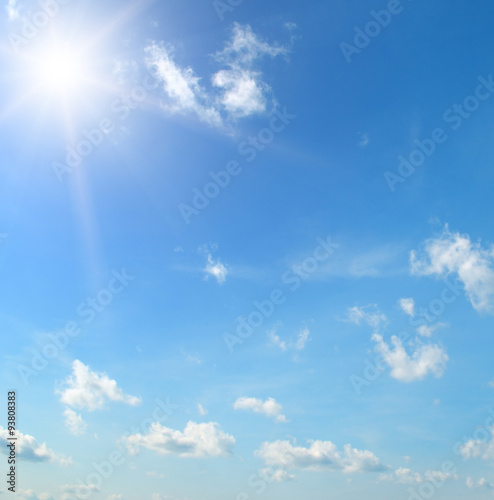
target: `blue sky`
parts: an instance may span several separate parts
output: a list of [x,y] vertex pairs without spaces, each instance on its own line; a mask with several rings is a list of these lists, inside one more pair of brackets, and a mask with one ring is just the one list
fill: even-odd
[[[17,497],[22,499],[189,500],[446,498],[452,500],[493,498],[494,485],[494,376],[491,357],[494,302],[494,231],[492,224],[494,69],[491,54],[494,7],[490,2],[346,1],[318,2],[198,1],[3,1],[0,24],[1,105],[0,326],[3,336],[1,391],[17,391]],[[0,433],[6,471],[7,405]],[[8,497],[7,482],[0,489]]]

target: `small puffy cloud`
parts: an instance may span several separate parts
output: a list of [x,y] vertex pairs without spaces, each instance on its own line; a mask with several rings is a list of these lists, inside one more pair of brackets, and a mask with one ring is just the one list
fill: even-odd
[[233,406],[235,410],[244,410],[262,414],[279,422],[287,422],[286,417],[282,413],[282,406],[273,398],[269,398],[265,401],[255,398],[241,397],[236,400]]
[[288,473],[288,471],[282,468],[270,467],[272,466],[261,469],[260,473],[261,477],[266,478],[266,482],[283,482],[288,481],[295,480],[295,475]]
[[387,317],[383,314],[379,310],[376,304],[371,304],[366,306],[362,307],[355,306],[347,309],[347,319],[354,324],[359,325],[362,323],[366,324],[376,329],[380,327],[380,325],[387,322]]
[[308,328],[304,328],[299,334],[295,345],[295,349],[299,351],[304,349],[306,344],[310,339],[310,332]]
[[490,490],[494,489],[494,484],[488,481],[483,477],[482,477],[477,481],[473,480],[471,477],[467,477],[466,480],[466,486],[470,489],[486,489]]
[[391,481],[400,484],[412,485],[413,484],[420,484],[424,482],[442,483],[448,480],[457,480],[458,478],[457,474],[442,471],[428,470],[424,475],[414,472],[410,469],[401,467],[389,474],[383,474],[379,476],[379,481]]
[[67,378],[64,382],[65,388],[57,391],[63,403],[73,408],[84,409],[91,411],[102,408],[105,400],[120,402],[133,406],[139,405],[142,399],[125,394],[117,385],[116,381],[111,379],[104,373],[100,373],[92,372],[88,367],[78,360],[75,360],[72,364],[72,375]]
[[421,252],[412,251],[410,255],[411,273],[416,275],[445,277],[452,274],[457,276],[459,280],[464,286],[468,298],[475,309],[480,312],[492,312],[494,301],[494,246],[486,248],[479,243],[472,242],[469,236],[451,232],[447,225],[440,235],[426,241]]
[[[27,461],[36,462],[54,462],[64,466],[71,464],[71,459],[66,459],[58,455],[53,451],[47,447],[46,443],[39,444],[37,440],[32,436],[16,431],[16,453],[19,458]],[[0,445],[2,453],[7,454],[8,450],[7,445],[11,443],[7,439],[9,437],[9,431],[0,426]]]
[[204,416],[208,414],[208,411],[200,404],[197,405],[197,406],[199,414],[202,416]]
[[68,408],[64,412],[65,424],[70,433],[76,436],[84,435],[87,425],[82,418],[80,414],[78,414],[74,411]]
[[437,377],[442,376],[449,358],[445,352],[440,346],[431,344],[427,345],[418,345],[412,355],[408,354],[399,338],[393,335],[391,341],[392,347],[385,342],[380,334],[374,334],[372,339],[376,344],[376,351],[382,355],[384,361],[391,369],[390,375],[397,380],[404,382],[410,382],[423,379],[430,373]]
[[267,465],[281,468],[285,470],[296,469],[341,471],[345,473],[380,472],[388,470],[371,451],[354,449],[348,444],[344,446],[343,451],[339,451],[334,443],[330,441],[311,441],[307,447],[293,445],[288,441],[264,442],[254,454],[264,460]]
[[420,336],[425,337],[430,337],[434,332],[440,328],[447,326],[446,324],[442,323],[436,323],[438,324],[428,325],[421,325],[417,327],[417,332]]
[[466,442],[458,448],[460,452],[465,459],[476,458],[480,458],[484,460],[494,460],[494,425],[489,430],[490,436],[490,440],[484,439],[472,439]]
[[402,310],[408,315],[413,317],[415,313],[415,302],[413,298],[402,298],[399,300],[399,304]]
[[26,490],[17,490],[15,497],[19,499],[20,500],[55,500],[54,497],[47,493],[35,493],[33,490],[30,489]]
[[226,456],[231,454],[236,440],[230,435],[220,430],[218,423],[196,423],[189,420],[183,432],[165,427],[158,423],[153,423],[150,427],[148,434],[135,434],[122,438],[130,453],[137,453],[140,448],[145,448],[164,455],[169,454],[173,454],[185,458],[194,458]]
[[206,275],[206,280],[210,276],[214,277],[220,285],[224,283],[229,272],[226,266],[218,259],[214,260],[211,254],[207,254],[207,263],[204,271]]

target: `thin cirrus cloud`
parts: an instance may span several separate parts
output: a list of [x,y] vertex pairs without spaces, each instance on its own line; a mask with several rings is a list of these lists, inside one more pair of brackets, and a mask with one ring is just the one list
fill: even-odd
[[383,324],[387,322],[387,318],[379,309],[376,304],[371,304],[362,307],[354,306],[347,309],[346,319],[354,324],[359,325],[363,323],[377,329]]
[[310,334],[310,330],[306,327],[298,334],[295,341],[288,342],[284,340],[281,340],[280,336],[277,334],[276,327],[266,333],[269,341],[269,345],[276,347],[283,351],[292,350],[298,351],[302,351],[306,347],[307,343],[311,340]]
[[[33,436],[16,431],[16,454],[21,459],[32,462],[44,462],[57,463],[64,466],[70,465],[72,460],[57,454],[52,450],[47,447],[46,443],[40,444]],[[2,452],[6,454],[10,449],[6,447],[11,443],[7,440],[9,436],[9,431],[0,426],[0,444]]]
[[219,259],[214,259],[211,254],[207,254],[207,262],[204,271],[206,279],[211,276],[216,279],[217,283],[221,285],[225,282],[228,275],[229,271],[226,265],[222,263]]
[[75,360],[72,364],[72,374],[64,381],[65,389],[56,391],[60,396],[61,402],[73,408],[84,409],[91,411],[102,408],[106,400],[117,402],[121,402],[135,407],[141,403],[141,399],[137,397],[125,394],[118,386],[116,381],[111,379],[104,373],[98,373],[91,371],[89,367],[85,365],[79,360]]
[[282,406],[273,398],[268,398],[264,401],[258,398],[246,397],[241,397],[236,400],[233,406],[235,410],[251,411],[255,413],[258,413],[273,419],[278,422],[288,422],[287,418],[282,413]]
[[227,456],[232,454],[235,443],[234,437],[222,431],[218,423],[213,422],[205,423],[196,423],[189,420],[183,432],[165,427],[158,423],[152,424],[148,433],[132,435],[122,438],[130,454],[136,454],[140,448],[148,449],[164,455],[172,454],[182,458],[202,458]]
[[259,66],[262,59],[268,57],[272,58],[288,54],[288,48],[275,44],[270,44],[255,34],[250,26],[234,23],[231,38],[225,45],[223,49],[213,55],[213,59],[225,67],[211,76],[212,88],[207,89],[201,84],[201,80],[190,67],[182,67],[174,61],[174,47],[165,47],[163,43],[152,42],[145,49],[147,68],[152,70],[161,83],[167,99],[165,109],[172,114],[194,114],[202,121],[217,127],[223,127],[225,122],[267,112],[268,101],[272,94],[271,88],[265,81]]
[[458,475],[447,472],[432,470],[426,471],[423,475],[412,471],[411,469],[401,467],[388,474],[381,474],[379,477],[379,481],[387,481],[394,482],[398,484],[417,485],[426,482],[438,483],[443,483],[448,480],[458,480]]
[[264,442],[254,454],[264,460],[265,464],[285,471],[296,469],[323,471],[340,471],[347,474],[369,472],[382,472],[388,469],[373,453],[367,450],[358,450],[348,444],[344,446],[343,451],[338,450],[337,446],[330,441],[310,441],[307,446],[296,446],[287,441],[278,440],[273,442]]
[[458,232],[452,232],[446,224],[441,234],[426,241],[421,252],[412,251],[410,257],[411,273],[415,275],[444,277],[451,274],[456,275],[465,288],[466,295],[475,309],[480,312],[493,312],[494,298],[494,246],[484,248],[480,242],[474,244],[468,235],[463,235]]
[[376,343],[375,350],[382,355],[384,361],[391,369],[390,375],[397,380],[403,382],[410,382],[424,379],[427,375],[432,374],[438,378],[442,376],[449,358],[443,348],[437,345],[431,344],[418,344],[411,355],[406,351],[401,340],[396,336],[392,336],[391,341],[392,347],[384,341],[382,335],[374,334],[371,339]]

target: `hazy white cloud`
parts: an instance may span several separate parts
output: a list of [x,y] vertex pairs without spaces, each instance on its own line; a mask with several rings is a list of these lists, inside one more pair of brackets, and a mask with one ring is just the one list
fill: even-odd
[[267,334],[270,344],[279,348],[283,351],[287,351],[287,345],[285,341],[282,341],[276,332],[276,329],[273,329],[269,331],[268,330]]
[[441,471],[429,470],[422,475],[422,474],[414,472],[410,469],[401,467],[389,474],[382,474],[378,477],[380,481],[391,481],[400,484],[408,484],[406,485],[419,484],[425,482],[442,483],[448,480],[457,480],[458,478],[457,474]]
[[295,480],[295,475],[288,473],[287,469],[275,467],[270,466],[265,468],[261,469],[261,477],[266,478],[266,481],[281,482]]
[[438,324],[428,325],[420,325],[417,329],[417,333],[421,336],[425,337],[429,337],[438,329],[447,326],[446,324],[442,323],[436,323]]
[[20,8],[18,4],[17,0],[8,0],[8,2],[5,8],[6,8],[7,15],[9,20],[12,21],[18,18],[19,16]]
[[102,408],[106,399],[112,401],[121,402],[133,406],[139,405],[142,399],[125,394],[117,385],[116,381],[111,379],[104,373],[100,373],[92,372],[88,367],[78,360],[75,360],[72,364],[72,375],[67,378],[64,383],[65,387],[63,390],[57,390],[61,400],[65,404],[72,407],[91,411]]
[[89,496],[100,491],[100,488],[94,485],[76,484],[67,484],[60,487],[62,493],[61,500],[72,500],[74,497],[79,498],[89,498]]
[[272,442],[264,442],[254,454],[265,461],[266,465],[279,467],[285,470],[295,469],[328,470],[341,471],[345,473],[381,472],[387,469],[372,452],[365,450],[361,451],[353,448],[348,444],[344,446],[343,451],[339,451],[331,441],[311,441],[307,447],[293,445],[288,441],[278,441]]
[[459,450],[461,454],[465,459],[476,458],[480,458],[484,460],[494,460],[494,425],[489,429],[490,435],[491,440],[479,439],[472,439],[460,446]]
[[494,484],[488,481],[483,477],[481,477],[478,481],[474,481],[471,477],[467,477],[466,480],[466,484],[468,488],[473,489],[490,489],[488,490],[494,489]]
[[78,414],[74,411],[68,408],[64,412],[65,424],[70,433],[76,436],[84,435],[87,425],[82,418],[80,414]]
[[399,304],[402,310],[408,315],[413,317],[415,313],[415,302],[413,298],[402,298],[399,300]]
[[295,345],[295,349],[299,351],[304,349],[306,344],[310,339],[310,332],[308,328],[304,328],[299,334]]
[[359,146],[365,148],[370,143],[370,139],[368,134],[366,133],[360,133],[359,131]]
[[439,236],[427,240],[421,253],[412,250],[410,257],[411,273],[417,275],[425,275],[446,276],[454,273],[463,284],[467,295],[474,308],[478,311],[485,312],[491,312],[494,301],[494,247],[483,248],[480,243],[473,243],[469,236],[451,232],[447,225]]
[[55,500],[54,497],[47,493],[36,493],[31,489],[27,489],[29,490],[16,490],[16,493],[15,498],[19,499],[20,500]]
[[385,342],[380,334],[373,334],[372,339],[376,344],[376,351],[382,355],[385,362],[391,369],[390,375],[397,380],[404,382],[409,382],[422,379],[430,373],[437,377],[441,377],[444,371],[449,358],[442,348],[437,345],[431,345],[419,344],[415,349],[412,355],[408,354],[399,338],[393,335],[391,341],[392,347]]
[[227,267],[218,259],[214,260],[211,254],[207,254],[207,263],[205,268],[203,269],[206,274],[206,279],[210,276],[214,277],[220,285],[224,283],[229,272]]
[[347,316],[348,320],[358,325],[364,323],[376,329],[380,327],[380,325],[387,322],[387,317],[383,314],[379,310],[376,304],[371,304],[363,307],[354,306],[347,309]]
[[260,399],[255,398],[241,397],[236,400],[233,406],[235,410],[244,410],[262,414],[266,416],[274,419],[279,422],[287,422],[286,417],[282,413],[282,406],[272,398],[267,398],[264,402]]
[[[46,443],[39,444],[38,442],[33,436],[16,431],[16,435],[17,439],[16,444],[16,453],[19,458],[27,461],[38,462],[54,462],[65,466],[71,464],[71,458],[67,459],[57,454],[47,447]],[[9,431],[0,426],[0,445],[2,453],[7,454],[9,450],[6,446],[11,443],[7,439],[9,437]]]
[[165,427],[158,423],[153,423],[150,427],[148,434],[136,434],[122,438],[131,453],[137,453],[140,448],[145,448],[161,454],[174,454],[180,457],[200,458],[205,457],[214,457],[223,456],[231,454],[236,440],[230,435],[220,430],[218,423],[196,423],[189,420],[183,432]]
[[202,416],[204,416],[208,414],[208,411],[200,404],[197,405],[197,406],[199,414]]

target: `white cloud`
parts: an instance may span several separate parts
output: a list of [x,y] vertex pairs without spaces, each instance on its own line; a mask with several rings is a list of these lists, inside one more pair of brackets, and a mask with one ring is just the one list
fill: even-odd
[[437,345],[418,345],[411,356],[408,354],[399,338],[395,336],[391,337],[392,348],[384,341],[382,336],[378,334],[374,334],[372,339],[376,344],[376,351],[382,355],[385,362],[391,369],[390,375],[397,380],[404,382],[409,382],[422,379],[431,373],[437,377],[441,377],[444,371],[449,358],[442,348]]
[[84,435],[87,425],[82,418],[80,414],[78,414],[74,411],[68,408],[64,412],[65,424],[68,429],[70,433],[76,436]]
[[213,87],[209,92],[201,84],[201,80],[191,68],[180,67],[173,59],[173,48],[167,48],[162,44],[152,42],[145,50],[147,67],[152,69],[160,80],[168,100],[166,107],[170,112],[183,114],[190,113],[196,114],[201,120],[214,126],[223,127],[225,120],[233,120],[265,112],[267,108],[267,102],[271,92],[269,85],[264,81],[262,73],[258,67],[260,60],[265,57],[274,57],[287,54],[287,48],[279,45],[267,43],[254,33],[249,25],[234,24],[231,38],[222,50],[214,54],[214,59],[225,67],[212,75],[211,82]]
[[489,430],[491,439],[489,441],[481,439],[472,439],[463,444],[459,449],[460,453],[465,459],[476,458],[480,458],[484,460],[494,460],[494,425]]
[[402,298],[399,300],[399,304],[402,310],[408,315],[413,317],[415,313],[415,302],[413,298]]
[[202,416],[204,416],[208,414],[208,411],[200,404],[197,405],[197,406],[199,414]]
[[163,473],[159,473],[155,471],[151,471],[146,473],[147,476],[150,477],[164,478],[165,477]]
[[147,66],[154,71],[156,77],[160,79],[164,90],[169,100],[167,107],[169,112],[182,114],[193,113],[197,115],[199,119],[212,125],[221,126],[221,118],[217,110],[206,103],[209,99],[206,93],[199,84],[200,80],[191,68],[182,68],[175,63],[173,59],[173,49],[168,49],[154,42],[145,48]]
[[94,485],[76,484],[68,484],[60,486],[62,492],[61,500],[70,500],[74,498],[89,498],[89,496],[100,491],[100,488]]
[[411,470],[410,469],[401,467],[389,474],[383,474],[379,476],[379,481],[391,481],[400,484],[405,484],[409,485],[414,484],[420,484],[424,482],[442,483],[448,480],[458,480],[458,475],[442,471],[428,470],[422,475]]
[[65,381],[66,388],[63,391],[57,390],[61,400],[65,404],[72,407],[91,411],[102,408],[106,399],[112,401],[121,402],[133,406],[139,405],[142,399],[125,394],[117,385],[116,381],[111,379],[104,373],[99,374],[91,371],[88,366],[76,359],[72,364],[73,373]]
[[481,312],[491,312],[494,302],[494,247],[483,248],[480,243],[473,243],[469,236],[451,232],[447,225],[440,235],[426,241],[421,255],[414,251],[410,254],[411,273],[417,275],[427,275],[446,276],[450,274],[456,274],[464,286],[467,295],[474,308]]
[[36,494],[33,490],[29,489],[27,490],[17,490],[16,493],[16,497],[20,500],[55,500],[54,497],[47,493],[42,493]]
[[417,333],[421,336],[425,337],[429,337],[438,329],[447,326],[446,324],[442,323],[436,323],[438,324],[430,325],[420,325],[417,329]]
[[468,488],[473,489],[494,489],[494,484],[488,481],[483,477],[481,477],[478,481],[474,481],[471,477],[467,477],[466,480],[466,484]]
[[299,334],[295,345],[295,349],[299,351],[304,349],[306,344],[310,339],[310,332],[308,328],[304,328]]
[[[16,431],[16,453],[18,457],[26,461],[39,462],[56,462],[62,465],[71,465],[71,459],[67,459],[56,454],[44,443],[40,444],[38,442],[33,436]],[[11,443],[7,439],[9,437],[9,431],[0,426],[0,445],[2,453],[7,454],[8,450],[7,445]]]
[[266,478],[266,482],[281,482],[294,480],[295,478],[294,474],[289,474],[288,471],[282,468],[270,467],[272,466],[261,469],[260,473],[261,477]]
[[352,448],[350,444],[345,445],[341,453],[331,441],[309,441],[310,446],[306,447],[293,445],[288,441],[278,441],[272,442],[264,442],[254,454],[264,460],[267,465],[280,467],[286,470],[292,469],[327,470],[341,471],[345,473],[379,472],[387,469],[373,453],[366,450],[362,451]]
[[148,433],[144,435],[140,434],[131,435],[123,439],[128,448],[130,453],[137,453],[140,447],[155,451],[161,454],[174,454],[180,457],[189,457],[193,458],[225,456],[231,454],[235,441],[233,437],[220,430],[218,423],[196,423],[189,420],[183,432],[167,428],[158,423],[152,424]]
[[19,14],[20,8],[17,3],[17,0],[9,0],[7,5],[6,6],[7,15],[9,20],[12,21],[18,18]]
[[214,260],[211,254],[207,254],[207,263],[204,271],[206,274],[206,278],[213,276],[217,281],[220,285],[224,283],[229,272],[226,266],[218,259]]
[[355,306],[347,309],[347,314],[348,320],[355,324],[359,325],[363,322],[376,329],[383,323],[387,322],[387,318],[384,314],[379,311],[378,307],[374,304],[371,304],[364,307]]
[[282,407],[274,398],[269,398],[265,401],[255,398],[241,397],[236,400],[233,406],[235,410],[244,410],[262,414],[266,416],[274,419],[279,422],[287,422],[286,417],[282,413]]
[[283,351],[287,351],[287,346],[286,342],[281,340],[279,336],[276,333],[276,329],[273,329],[269,331],[268,330],[267,335],[268,337],[271,345],[275,346],[279,348]]
[[122,494],[112,494],[107,497],[107,500],[123,500],[123,498],[124,498]]

